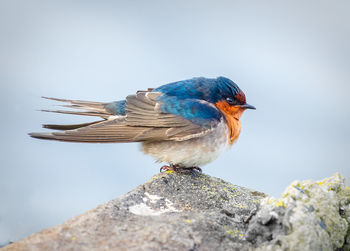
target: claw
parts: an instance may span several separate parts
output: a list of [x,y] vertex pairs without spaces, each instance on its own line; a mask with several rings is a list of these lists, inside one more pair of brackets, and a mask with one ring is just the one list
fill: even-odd
[[166,166],[168,165],[165,165],[160,168],[160,172],[173,171],[175,172],[179,170],[178,169],[176,165],[170,164],[172,165]]
[[160,168],[160,172],[170,171],[169,170],[170,167],[165,165]]

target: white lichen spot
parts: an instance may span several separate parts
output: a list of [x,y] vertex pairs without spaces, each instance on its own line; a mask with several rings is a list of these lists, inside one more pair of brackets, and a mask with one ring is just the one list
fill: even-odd
[[147,196],[143,198],[147,198],[149,199],[151,203],[155,203],[161,199],[162,199],[160,196],[156,195],[152,195],[147,192],[145,192],[145,196]]
[[145,197],[142,198],[143,202],[139,204],[129,207],[129,211],[134,214],[138,215],[147,216],[155,216],[170,212],[180,212],[173,206],[173,202],[172,202],[168,199],[163,200],[165,201],[165,205],[158,208],[155,208],[150,205],[148,205],[145,203],[155,204],[159,201],[165,199],[163,198],[157,195],[152,195],[146,192],[144,193]]

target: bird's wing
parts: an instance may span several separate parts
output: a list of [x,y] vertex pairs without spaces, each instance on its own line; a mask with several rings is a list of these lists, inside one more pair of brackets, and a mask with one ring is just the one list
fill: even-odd
[[163,95],[159,92],[150,92],[140,91],[135,95],[131,95],[126,98],[126,122],[129,126],[138,127],[147,127],[152,129],[137,136],[137,140],[152,140],[147,134],[152,133],[152,137],[155,135],[162,140],[172,140],[181,141],[196,137],[199,137],[213,130],[218,124],[223,115],[221,113],[216,107],[205,101],[193,99],[189,99],[181,100],[176,97]]
[[[200,137],[213,130],[219,124],[222,115],[216,107],[205,101],[197,100],[193,99],[181,100],[175,97],[163,95],[159,92],[140,91],[135,95],[131,95],[126,98],[125,116],[113,116],[101,108],[101,103],[94,103],[92,109],[99,109],[90,112],[100,112],[102,116],[105,120],[94,122],[90,124],[70,125],[69,130],[65,130],[65,126],[57,125],[46,125],[45,128],[64,130],[47,133],[30,133],[31,136],[37,138],[76,142],[132,142],[149,141],[172,140],[181,141],[196,137]],[[92,102],[78,101],[83,103],[77,104],[86,106]],[[76,105],[78,105],[73,103],[72,109]]]

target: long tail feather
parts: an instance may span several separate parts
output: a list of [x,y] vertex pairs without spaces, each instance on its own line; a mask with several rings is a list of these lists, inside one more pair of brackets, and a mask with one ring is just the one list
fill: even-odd
[[44,124],[43,127],[49,129],[58,130],[50,133],[30,133],[29,135],[35,138],[53,140],[76,142],[125,142],[132,142],[137,134],[140,134],[144,129],[139,128],[139,129],[128,127],[125,122],[125,101],[117,101],[108,103],[74,100],[63,99],[47,97],[42,98],[62,102],[69,103],[71,104],[60,106],[67,108],[78,109],[76,110],[41,110],[45,112],[52,112],[66,114],[90,116],[95,116],[103,118],[102,120],[78,124],[61,125],[59,124]]
[[84,112],[80,111],[62,110],[40,110],[44,112],[49,112],[65,114],[77,115],[88,116],[103,117],[101,118],[107,119],[112,115],[107,113],[94,112],[90,112],[88,111]]
[[[52,129],[64,130],[65,131],[57,131],[49,133],[30,133],[29,135],[34,138],[52,140],[75,142],[107,143],[118,142],[132,142],[141,141],[146,138],[142,135],[147,131],[153,130],[153,128],[143,127],[136,127],[128,126],[125,121],[125,118],[117,118],[112,120],[105,120],[92,124],[74,129],[65,130],[63,128],[63,126],[59,125],[47,125]],[[166,134],[165,133],[165,129],[163,129],[162,135]],[[148,139],[150,134],[146,134],[146,136]],[[156,139],[156,137],[152,136],[151,139]],[[70,126],[73,127],[74,125]]]
[[93,116],[98,116],[107,119],[110,115],[114,115],[110,110],[106,109],[106,105],[110,103],[94,102],[89,101],[73,100],[56,98],[48,97],[44,97],[44,96],[41,98],[62,102],[69,103],[72,105],[61,105],[62,107],[76,109],[81,110],[85,110],[83,111],[59,110],[43,110],[41,111],[59,113],[76,115]]
[[43,128],[55,130],[72,130],[91,125],[102,122],[104,120],[99,120],[101,121],[96,121],[88,123],[77,124],[67,125],[49,124],[43,124]]

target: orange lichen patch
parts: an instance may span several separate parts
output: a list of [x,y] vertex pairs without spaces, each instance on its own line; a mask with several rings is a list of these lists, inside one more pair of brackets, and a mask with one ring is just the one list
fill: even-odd
[[245,109],[239,106],[231,106],[227,101],[223,100],[221,101],[220,101],[215,104],[218,109],[224,114],[229,130],[229,142],[231,145],[238,139],[241,129],[241,127],[240,118],[243,113]]

